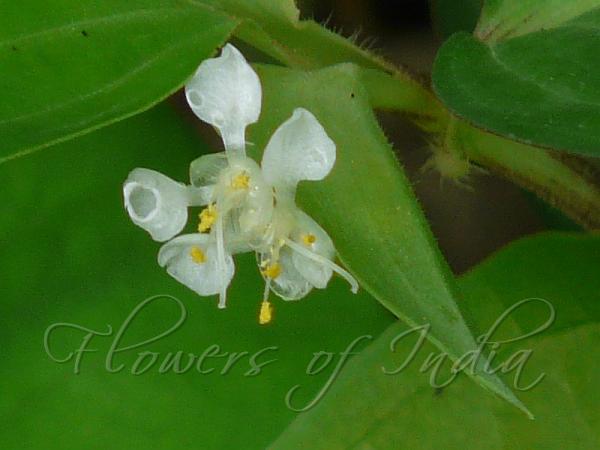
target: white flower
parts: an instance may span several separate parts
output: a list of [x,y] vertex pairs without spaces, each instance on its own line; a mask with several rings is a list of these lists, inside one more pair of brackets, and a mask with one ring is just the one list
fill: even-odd
[[145,169],[134,169],[124,185],[125,204],[133,221],[150,233],[155,240],[167,241],[180,232],[187,221],[187,207],[192,206],[206,206],[199,215],[198,233],[182,235],[164,244],[159,252],[158,262],[174,278],[202,296],[219,294],[218,307],[226,307],[226,292],[235,271],[232,255],[253,250],[257,253],[261,272],[266,282],[259,319],[260,324],[271,321],[272,307],[268,300],[270,290],[287,301],[300,299],[314,288],[325,288],[335,271],[350,283],[353,292],[357,291],[358,283],[348,272],[333,262],[336,252],[330,237],[312,218],[298,208],[295,202],[296,185],[303,180],[321,180],[329,174],[335,164],[336,147],[314,115],[300,107],[273,134],[263,154],[262,168],[245,153],[245,131],[247,126],[257,121],[260,114],[262,93],[259,78],[237,49],[226,44],[220,56],[203,62],[186,86],[186,97],[194,113],[202,120],[214,126],[222,137],[226,152],[201,156],[190,164],[190,186],[184,186],[157,172]]
[[[186,97],[196,116],[217,128],[224,142],[225,153],[204,156],[191,163],[190,176],[193,187],[210,187],[212,195],[209,205],[200,216],[199,232],[209,232],[217,247],[217,268],[222,267],[230,256],[226,249],[228,239],[223,230],[228,230],[228,235],[244,243],[246,251],[254,248],[259,256],[260,268],[266,283],[260,317],[261,323],[269,322],[272,309],[267,297],[270,290],[287,301],[303,298],[313,287],[325,288],[334,271],[349,281],[354,293],[359,288],[356,280],[346,271],[334,263],[335,248],[327,233],[312,219],[297,207],[295,201],[296,186],[300,180],[321,180],[329,174],[335,163],[336,147],[314,115],[302,108],[296,109],[291,117],[275,131],[264,152],[261,170],[256,163],[245,155],[245,130],[248,125],[257,121],[260,114],[262,93],[258,77],[240,53],[232,45],[227,45],[220,56],[203,62],[186,87]],[[221,287],[219,306],[225,307],[225,284]]]
[[348,272],[333,262],[335,251],[333,243],[328,235],[313,219],[298,208],[295,202],[295,193],[298,182],[302,180],[320,180],[326,177],[334,166],[336,155],[336,147],[314,115],[301,107],[294,111],[292,116],[276,130],[266,147],[261,164],[264,178],[274,188],[276,204],[271,222],[259,250],[261,272],[266,281],[267,288],[263,300],[264,308],[268,308],[268,288],[285,300],[296,300],[305,296],[313,287],[325,288],[334,272],[338,273],[350,283],[353,292],[358,291],[358,283]]
[[149,232],[154,240],[162,242],[170,239],[181,231],[185,225],[188,217],[187,210],[188,206],[199,206],[207,204],[211,195],[210,188],[191,188],[177,182],[158,172],[149,169],[137,168],[130,173],[123,187],[124,202],[129,215],[134,223]]

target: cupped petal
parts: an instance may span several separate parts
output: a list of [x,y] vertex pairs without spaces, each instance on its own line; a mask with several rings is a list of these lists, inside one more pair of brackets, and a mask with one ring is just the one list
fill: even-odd
[[292,253],[289,248],[284,247],[280,251],[277,262],[281,269],[279,274],[274,278],[265,278],[266,282],[270,284],[271,291],[281,298],[288,301],[298,300],[304,297],[311,291],[313,287],[306,279],[296,268],[292,258]]
[[212,125],[218,129],[224,142],[227,151],[233,153],[243,153],[245,148],[245,129],[248,125],[257,121],[260,114],[262,95],[262,91],[259,78],[240,52],[228,43],[223,49],[219,57],[206,60],[202,62],[194,75],[185,87],[187,101],[195,114],[202,120]]
[[175,238],[162,246],[158,255],[158,262],[161,267],[166,267],[167,272],[174,278],[201,296],[205,296],[217,294],[227,287],[233,277],[235,269],[233,260],[230,254],[225,255],[225,266],[221,267],[218,262],[216,245],[211,236],[204,234],[187,234]]
[[171,239],[183,229],[187,221],[188,193],[185,186],[156,171],[141,168],[137,168],[130,173],[123,186],[124,203],[128,213],[134,223],[147,231],[154,240],[161,242]]
[[336,155],[336,147],[334,142],[330,139],[325,130],[312,113],[302,108],[297,108],[289,119],[282,124],[274,133],[266,147],[261,164],[265,180],[277,188],[293,191],[300,180],[320,180],[326,177],[334,166]]
[[220,174],[228,165],[226,154],[223,151],[218,153],[206,154],[194,160],[190,165],[190,181],[193,186],[198,187],[208,186],[216,184]]
[[[324,229],[315,221],[310,216],[299,210],[297,212],[297,224],[295,229],[292,234],[291,239],[307,251],[332,261],[335,255],[335,249],[332,241]],[[325,288],[332,276],[333,272],[332,268],[328,265],[324,265],[315,260],[308,257],[304,254],[297,251],[292,251],[292,258],[293,263],[298,272],[309,282],[314,286],[321,289]]]

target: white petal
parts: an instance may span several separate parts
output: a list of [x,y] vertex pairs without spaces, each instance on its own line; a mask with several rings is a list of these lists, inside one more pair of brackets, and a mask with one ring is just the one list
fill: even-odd
[[213,186],[202,186],[198,187],[192,186],[186,186],[186,191],[188,202],[188,206],[203,206],[207,205],[212,201],[213,193]]
[[199,187],[203,186],[214,185],[217,181],[220,173],[227,167],[228,163],[226,155],[223,151],[219,153],[206,154],[194,160],[190,165],[190,181],[193,186]]
[[280,251],[278,262],[281,266],[281,273],[275,278],[270,280],[270,290],[280,297],[285,300],[298,300],[306,296],[312,290],[312,286],[296,268],[292,259],[292,251],[288,248],[284,247]]
[[261,164],[266,181],[276,187],[294,189],[299,180],[320,180],[327,176],[333,167],[336,157],[336,145],[328,136],[324,129],[312,113],[302,108],[298,108],[294,111],[293,115],[276,130],[266,147]]
[[[166,267],[167,272],[175,279],[202,296],[214,295],[218,293],[229,284],[233,276],[235,268],[231,255],[226,254],[224,272],[220,273],[217,261],[217,248],[210,235],[202,234],[189,234],[180,236],[163,245],[159,251],[158,262],[161,267]],[[202,263],[195,262],[191,255],[192,247],[197,247],[204,253],[206,260]]]
[[240,52],[228,43],[222,50],[221,56],[203,61],[190,81],[186,84],[186,98],[194,113],[202,120],[212,125],[218,129],[222,137],[227,150],[233,152],[243,152],[245,147],[245,130],[246,126],[257,121],[260,113],[262,92],[259,78]]
[[125,206],[133,222],[150,233],[154,240],[162,242],[170,239],[183,229],[187,221],[188,194],[185,186],[172,180],[163,174],[149,169],[137,168],[130,173],[123,187],[124,200]]
[[[298,218],[297,227],[292,235],[292,239],[308,251],[321,256],[329,260],[333,260],[335,253],[335,248],[328,234],[309,216],[303,212],[298,210],[297,214]],[[295,267],[302,276],[315,287],[322,289],[326,287],[333,274],[332,268],[327,265],[324,265],[294,250],[292,258]],[[315,238],[313,244],[306,241],[311,238]]]

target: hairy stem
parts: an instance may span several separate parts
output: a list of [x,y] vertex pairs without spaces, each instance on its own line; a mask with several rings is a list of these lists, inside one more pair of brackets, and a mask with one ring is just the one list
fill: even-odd
[[535,193],[541,198],[587,229],[596,230],[600,229],[600,187],[590,172],[590,167],[582,160],[569,158],[565,162],[565,157],[559,153],[515,142],[483,131],[461,122],[456,131],[458,142],[463,152],[468,159],[491,170],[509,179],[518,185]]

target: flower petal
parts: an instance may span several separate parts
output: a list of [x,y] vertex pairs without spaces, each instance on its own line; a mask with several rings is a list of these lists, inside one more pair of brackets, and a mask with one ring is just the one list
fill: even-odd
[[217,182],[219,176],[223,169],[227,167],[228,163],[226,155],[223,151],[219,153],[206,154],[194,160],[190,165],[190,181],[193,186],[199,187],[213,185]]
[[[178,281],[202,296],[215,295],[228,286],[233,276],[235,269],[232,257],[228,254],[225,255],[225,264],[224,273],[221,273],[218,265],[216,245],[210,235],[202,234],[189,234],[180,236],[163,245],[159,251],[158,262],[161,267],[166,267],[167,272]],[[198,258],[194,259],[193,252],[199,250],[205,261],[199,262]]]
[[134,223],[149,232],[153,239],[160,242],[169,240],[183,229],[187,221],[188,194],[185,186],[156,171],[141,168],[137,168],[130,173],[123,186],[124,202],[129,215]]
[[[320,225],[304,212],[297,210],[297,227],[290,238],[308,251],[321,256],[329,260],[333,260],[335,253],[334,245],[328,234],[320,226]],[[333,274],[332,268],[322,264],[296,251],[292,252],[292,259],[295,267],[302,276],[315,287],[322,289],[326,287]]]
[[276,187],[294,190],[299,180],[320,180],[327,176],[335,163],[336,155],[336,145],[329,137],[324,129],[312,113],[302,108],[298,108],[294,111],[292,116],[277,129],[271,138],[264,152],[261,164],[266,181]]
[[281,273],[275,278],[267,280],[270,284],[270,289],[278,296],[285,300],[298,300],[304,297],[314,288],[296,268],[292,258],[292,253],[289,248],[283,247],[280,251],[278,262],[281,267]]
[[228,43],[222,50],[221,56],[203,61],[190,81],[186,85],[186,98],[194,113],[202,120],[212,125],[218,129],[224,142],[226,150],[243,154],[245,147],[245,130],[246,126],[257,121],[260,114],[262,94],[259,78],[240,52]]

